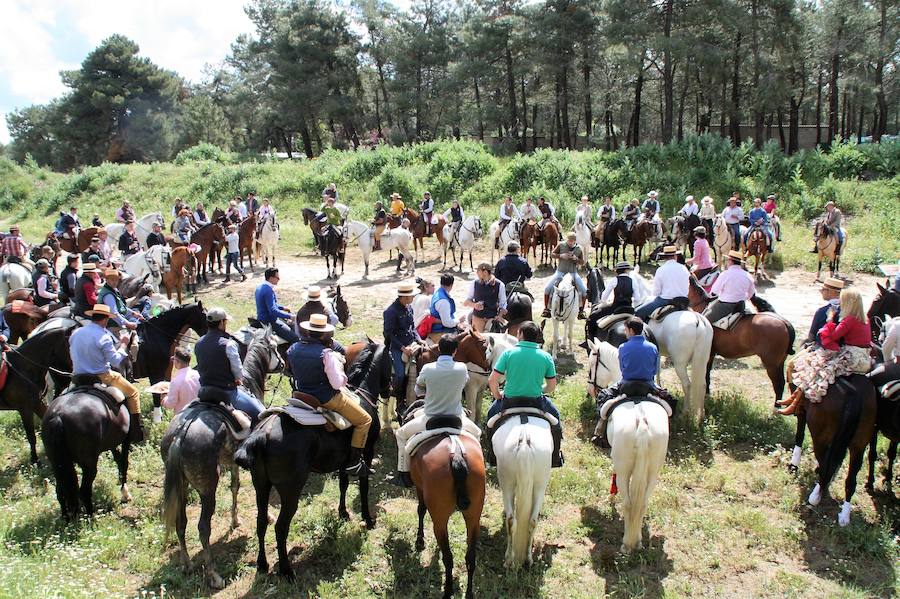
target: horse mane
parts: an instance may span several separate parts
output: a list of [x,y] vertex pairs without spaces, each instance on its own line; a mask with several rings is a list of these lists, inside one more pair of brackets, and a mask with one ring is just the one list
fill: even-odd
[[700,295],[703,300],[708,302],[713,300],[712,298],[702,286],[697,278],[694,274],[691,274],[689,278],[689,283],[690,287]]
[[268,361],[269,343],[267,335],[257,335],[250,344],[247,349],[246,355],[242,365],[242,383],[249,390],[251,394],[261,400],[264,393],[264,384],[268,371],[267,367]]
[[[367,374],[375,355],[378,344],[373,342],[367,345],[360,353],[352,364],[349,372],[347,373],[348,381],[354,381],[361,380]],[[353,382],[355,386],[359,384],[358,382]]]

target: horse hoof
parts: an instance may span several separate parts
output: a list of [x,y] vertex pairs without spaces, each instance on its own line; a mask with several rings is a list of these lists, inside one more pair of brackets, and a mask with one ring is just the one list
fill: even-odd
[[225,582],[220,575],[219,575],[214,571],[210,571],[207,577],[207,583],[210,588],[214,590],[222,590],[225,586]]
[[239,517],[235,517],[232,521],[231,526],[232,529],[237,529],[241,527],[242,526],[242,522],[240,518]]
[[267,561],[263,558],[257,560],[257,572],[264,574],[268,573],[269,569],[269,565]]
[[292,569],[288,566],[285,567],[279,566],[279,575],[286,580],[292,582],[295,580],[295,575]]
[[376,519],[374,518],[370,518],[365,520],[365,526],[367,530],[371,530],[375,528],[376,524]]
[[796,476],[799,470],[798,466],[797,466],[793,464],[788,464],[787,469],[788,473],[792,475]]
[[417,538],[415,544],[415,550],[420,552],[424,550],[425,548],[425,543],[424,538]]

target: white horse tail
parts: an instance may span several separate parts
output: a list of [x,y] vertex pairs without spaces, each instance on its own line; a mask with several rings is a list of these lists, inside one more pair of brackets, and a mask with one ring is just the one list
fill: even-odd
[[712,326],[706,318],[701,315],[697,314],[698,328],[695,340],[693,356],[691,360],[690,384],[690,398],[685,398],[689,402],[690,414],[698,426],[702,421],[704,416],[704,410],[706,390],[706,376],[713,338]]
[[633,467],[628,484],[628,505],[625,510],[625,528],[626,534],[624,541],[625,546],[634,547],[640,543],[643,518],[647,510],[652,489],[651,479],[654,475],[653,469],[655,460],[651,454],[650,442],[652,436],[646,414],[638,403],[634,410],[640,414],[635,418],[636,426],[634,433],[634,454]]
[[528,434],[527,425],[518,427],[518,438],[512,459],[516,469],[514,498],[515,506],[515,518],[509,534],[512,545],[512,559],[514,564],[521,564],[527,560],[531,551],[531,521],[535,491],[535,471],[538,466],[535,453],[535,449]]

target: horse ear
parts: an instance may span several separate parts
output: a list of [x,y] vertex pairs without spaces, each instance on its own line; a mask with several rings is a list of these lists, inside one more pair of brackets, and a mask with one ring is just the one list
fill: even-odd
[[587,344],[589,351],[593,352],[596,351],[597,347],[597,343],[595,343],[595,341],[591,339],[587,339]]
[[340,285],[337,285],[335,288],[335,292],[337,296],[340,296],[341,294],[341,289]]
[[[876,285],[880,292],[883,293],[886,291],[886,287],[883,287],[880,283],[876,283]],[[890,284],[888,283],[890,282],[886,281],[886,285]]]

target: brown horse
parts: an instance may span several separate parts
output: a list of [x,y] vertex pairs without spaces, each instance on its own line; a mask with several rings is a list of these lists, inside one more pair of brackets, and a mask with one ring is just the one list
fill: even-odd
[[[424,257],[424,238],[431,237],[431,234],[426,235],[426,226],[424,213],[419,215],[417,221],[412,221],[411,231],[413,235],[413,239],[414,253],[421,249]],[[443,230],[447,223],[442,215],[438,215],[436,224],[431,225],[432,230],[441,248],[444,244],[444,239]]]
[[52,268],[56,273],[56,264],[62,253],[62,250],[59,237],[54,230],[53,232],[48,233],[43,243],[36,245],[32,248],[30,257],[32,262],[36,262],[41,256],[41,252],[44,247],[48,247],[52,249],[54,253],[51,263]]
[[762,267],[762,273],[763,277],[768,278],[765,268],[765,262],[768,251],[768,241],[766,233],[760,228],[756,226],[749,234],[746,247],[746,256],[755,256],[754,272],[754,276],[758,278],[760,266]]
[[523,223],[520,233],[520,243],[523,257],[528,261],[528,254],[530,249],[536,265],[537,265],[537,255],[536,253],[537,247],[540,243],[540,237],[538,231],[537,225],[534,220],[529,219]]
[[177,294],[177,302],[181,304],[185,280],[187,280],[188,287],[196,296],[196,278],[199,267],[197,256],[185,246],[174,247],[171,253],[171,269],[162,275],[162,284],[166,292],[167,298],[171,300],[173,291]]
[[[745,316],[729,330],[713,327],[713,341],[707,371],[707,391],[710,385],[710,374],[714,358],[717,354],[727,359],[737,359],[755,355],[760,358],[773,386],[776,403],[782,398],[785,386],[784,366],[788,355],[794,354],[793,345],[795,338],[795,330],[791,323],[773,312],[763,311],[756,314]],[[702,287],[693,274],[690,278],[689,297],[691,310],[702,313],[712,299]],[[759,304],[763,309],[770,310],[771,306]]]
[[252,270],[256,231],[256,215],[251,215],[240,222],[238,226],[239,242],[239,259],[241,268],[243,268],[243,259],[246,252],[248,258],[251,271]]
[[89,227],[80,230],[76,239],[64,237],[59,237],[60,248],[69,253],[80,253],[86,250],[90,245],[90,240],[98,234],[99,227]]
[[551,267],[556,268],[556,263],[552,255],[553,252],[559,244],[560,240],[560,233],[557,225],[553,222],[548,222],[543,229],[538,235],[540,235],[542,245],[541,258],[541,264],[550,264]]
[[[36,327],[47,319],[50,306],[40,307],[34,304],[32,298],[33,290],[28,287],[11,291],[7,296],[5,305],[2,309],[3,317],[10,331],[8,342],[12,344],[16,344],[27,338]],[[54,310],[59,305],[55,303]]]
[[624,229],[625,234],[623,248],[623,257],[629,244],[633,246],[633,260],[636,267],[640,264],[642,257],[643,249],[648,240],[652,238],[654,233],[654,225],[648,220],[643,220],[633,226],[630,232],[626,229]]
[[191,235],[191,242],[197,245],[201,248],[196,254],[199,270],[197,274],[198,281],[201,277],[205,283],[208,283],[207,272],[208,261],[212,252],[217,250],[225,245],[225,232],[220,224],[214,222],[205,225]]
[[467,435],[435,437],[423,443],[411,460],[411,477],[415,485],[418,499],[418,527],[415,546],[418,551],[425,549],[424,530],[424,518],[427,510],[431,518],[434,534],[441,552],[445,573],[444,591],[443,598],[448,599],[453,596],[453,558],[449,540],[448,523],[450,516],[458,509],[462,512],[467,528],[467,547],[466,558],[467,578],[466,599],[473,597],[473,586],[476,561],[476,547],[480,529],[480,520],[484,504],[486,475],[483,454],[480,444]]
[[833,278],[838,276],[841,254],[847,242],[846,235],[840,251],[838,249],[838,232],[829,227],[820,219],[815,225],[814,235],[818,257],[818,264],[816,281],[820,280],[823,261],[826,261],[829,267],[830,274]]

